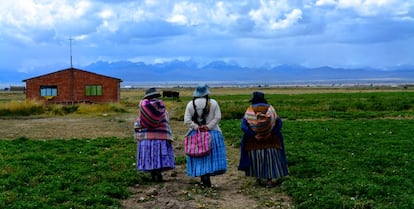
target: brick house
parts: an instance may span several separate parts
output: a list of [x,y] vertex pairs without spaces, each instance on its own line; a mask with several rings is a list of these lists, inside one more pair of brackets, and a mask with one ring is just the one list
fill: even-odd
[[74,68],[66,69],[39,76],[23,80],[26,84],[26,99],[32,99],[45,100],[49,103],[63,103],[67,104],[80,103],[95,103],[118,102],[120,99],[120,83],[123,80],[115,78],[86,71]]

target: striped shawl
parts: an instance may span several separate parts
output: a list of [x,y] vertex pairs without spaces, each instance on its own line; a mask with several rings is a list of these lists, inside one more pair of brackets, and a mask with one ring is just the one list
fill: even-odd
[[271,136],[271,132],[274,126],[275,126],[275,122],[277,118],[277,114],[275,110],[272,105],[261,103],[259,104],[255,104],[248,107],[246,111],[244,116],[249,126],[255,134],[255,138],[258,140],[262,140],[267,139]]
[[172,133],[170,129],[169,122],[169,117],[164,104],[162,100],[154,100],[156,99],[151,100],[145,99],[140,102],[139,109],[140,113],[135,123],[134,129],[135,131],[135,138],[138,140],[155,140],[153,139],[162,140],[172,140]]

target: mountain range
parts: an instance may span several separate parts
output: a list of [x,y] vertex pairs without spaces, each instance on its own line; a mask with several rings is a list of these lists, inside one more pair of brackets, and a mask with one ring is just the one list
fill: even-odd
[[[154,64],[147,64],[143,62],[131,62],[127,61],[111,62],[99,61],[86,66],[80,67],[75,66],[73,67],[121,79],[123,86],[138,86],[144,84],[183,84],[203,82],[215,84],[261,84],[265,85],[310,84],[371,84],[369,83],[399,84],[414,83],[414,66],[405,66],[393,67],[385,69],[367,68],[338,68],[326,66],[311,68],[298,65],[281,65],[273,67],[244,67],[234,63],[229,63],[222,61],[215,61],[201,66],[197,63],[193,61],[184,61],[175,60],[167,62]],[[25,73],[13,71],[3,71],[5,76],[0,76],[0,83],[18,83],[25,79],[64,69],[39,70],[35,73]]]

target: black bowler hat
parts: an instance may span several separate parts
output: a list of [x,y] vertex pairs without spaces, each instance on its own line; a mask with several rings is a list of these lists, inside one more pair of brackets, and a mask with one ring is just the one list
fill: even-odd
[[263,92],[255,91],[254,93],[253,91],[252,98],[248,101],[251,102],[252,104],[263,103],[267,103],[267,99],[266,101],[265,96]]
[[150,88],[146,90],[145,94],[144,99],[151,99],[160,97],[161,95],[157,90],[156,88]]

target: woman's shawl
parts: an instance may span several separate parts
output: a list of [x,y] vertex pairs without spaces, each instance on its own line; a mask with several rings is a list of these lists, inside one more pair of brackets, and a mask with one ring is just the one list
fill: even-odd
[[248,107],[245,113],[244,117],[249,125],[249,126],[254,133],[255,133],[255,137],[257,140],[261,140],[268,139],[271,135],[272,130],[275,125],[275,122],[277,118],[277,114],[275,110],[271,105],[263,103],[259,103],[261,104],[255,104]]
[[283,135],[281,129],[283,124],[282,119],[278,117],[276,121],[276,124],[273,129],[271,137],[269,139],[260,141],[256,140],[254,136],[255,134],[251,129],[245,118],[243,118],[241,123],[241,127],[243,134],[240,146],[240,160],[238,168],[240,170],[244,170],[249,168],[250,164],[250,159],[247,153],[252,150],[258,150],[263,149],[274,148],[279,149],[282,153],[282,161],[287,163],[285,152]]
[[161,125],[163,121],[165,121],[166,112],[167,112],[164,104],[162,100],[153,100],[145,99],[140,102],[139,108],[140,114],[138,118],[142,126],[148,128],[155,128]]
[[169,125],[169,117],[164,104],[162,100],[150,99],[145,99],[140,102],[139,107],[139,115],[136,121],[134,126],[135,134],[135,138],[138,140],[142,140],[146,139],[150,140],[154,139],[165,140],[172,140],[172,134]]

